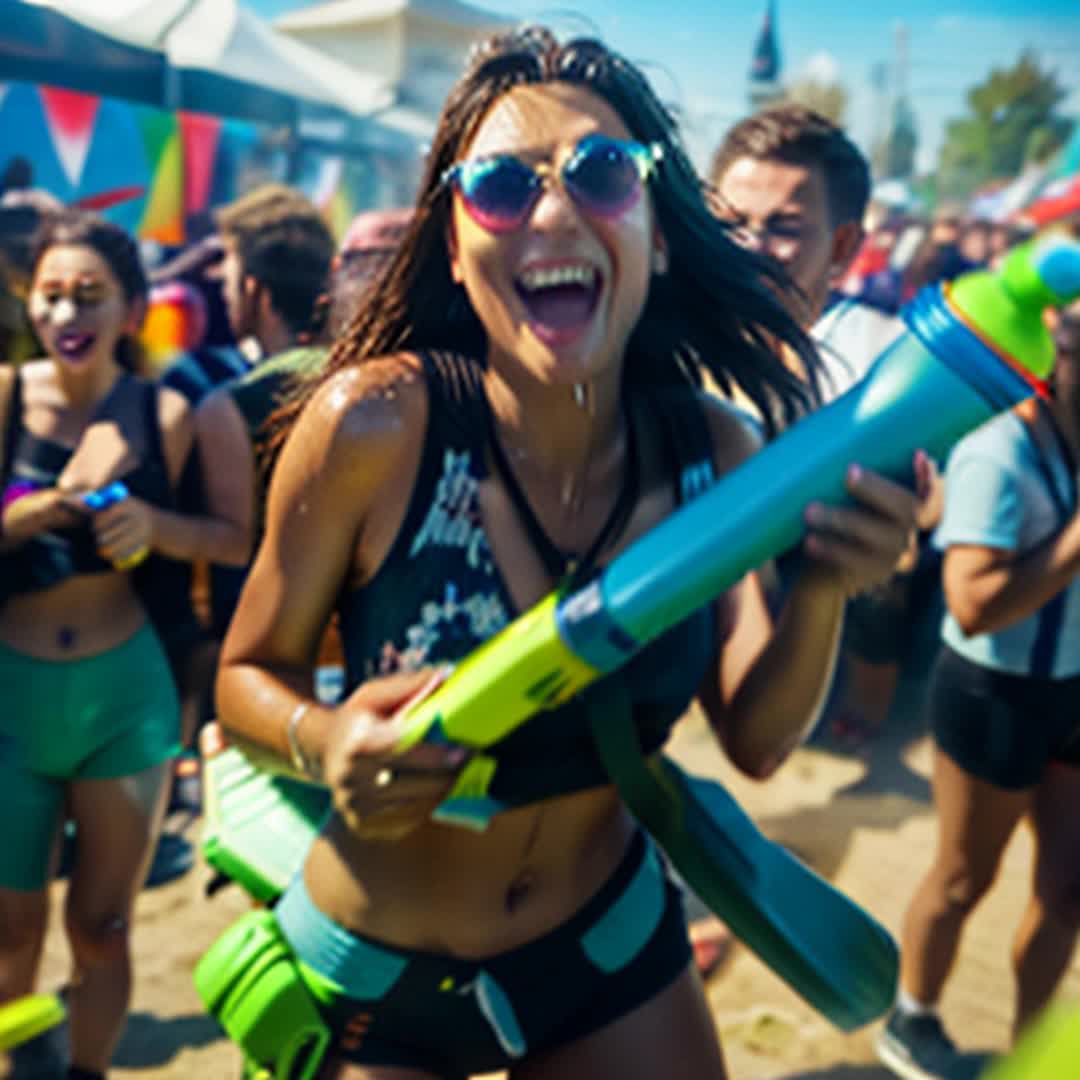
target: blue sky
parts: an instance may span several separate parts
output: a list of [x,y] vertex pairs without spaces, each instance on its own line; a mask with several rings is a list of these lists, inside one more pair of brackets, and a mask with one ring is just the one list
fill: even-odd
[[[933,164],[947,118],[964,112],[964,91],[984,78],[992,67],[1012,65],[1024,47],[1031,47],[1044,67],[1056,69],[1059,81],[1071,91],[1063,109],[1080,119],[1080,0],[862,0],[776,0],[783,75],[789,81],[810,69],[834,74],[849,90],[848,128],[855,139],[868,149],[882,114],[882,96],[872,88],[873,65],[893,63],[898,24],[903,24],[908,42],[908,89],[920,135],[920,166]],[[592,30],[634,60],[645,63],[660,93],[684,109],[688,145],[699,165],[704,165],[712,148],[729,125],[747,112],[746,79],[750,55],[766,5],[765,0],[548,0],[485,0],[479,5],[511,17],[544,21],[563,29]],[[305,5],[300,0],[241,0],[267,17]]]

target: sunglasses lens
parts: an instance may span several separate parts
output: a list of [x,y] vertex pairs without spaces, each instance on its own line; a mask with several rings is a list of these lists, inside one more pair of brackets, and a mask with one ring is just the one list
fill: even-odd
[[459,189],[470,214],[482,227],[494,232],[507,231],[520,225],[534,198],[540,181],[535,173],[522,163],[508,157],[483,160],[464,164],[458,178]]
[[602,137],[585,141],[567,164],[563,174],[565,184],[577,201],[589,212],[602,217],[615,217],[627,211],[635,204],[641,193],[641,176],[638,165],[630,151],[618,142]]

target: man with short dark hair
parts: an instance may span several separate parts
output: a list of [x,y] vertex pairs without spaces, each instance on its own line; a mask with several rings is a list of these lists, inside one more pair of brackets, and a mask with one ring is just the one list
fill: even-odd
[[324,301],[330,263],[334,253],[334,241],[318,209],[301,193],[283,185],[267,183],[220,210],[215,216],[225,252],[220,271],[230,325],[237,340],[254,339],[263,358],[284,352],[318,329],[318,321]]
[[735,240],[770,255],[785,267],[802,294],[791,299],[804,324],[811,324],[823,311],[831,282],[843,272],[858,250],[863,238],[863,220],[870,194],[870,173],[866,160],[840,128],[806,107],[789,103],[768,108],[743,119],[730,130],[714,154],[710,174],[716,213],[735,226]]
[[[255,444],[260,430],[289,380],[321,368],[325,350],[318,345],[326,315],[330,268],[335,251],[334,240],[318,209],[301,193],[283,185],[267,183],[220,210],[216,217],[224,252],[219,271],[230,326],[238,342],[246,342],[260,357],[254,369],[217,387],[199,406],[195,417],[203,457],[207,484],[228,485],[231,503],[244,511],[254,533],[259,489]],[[211,574],[211,619],[215,638],[223,635],[247,570],[214,567]]]
[[794,285],[787,296],[792,312],[820,343],[823,370],[823,396],[827,401],[845,391],[864,374],[870,362],[904,330],[899,320],[849,298],[834,306],[825,324],[818,326],[835,282],[840,281],[864,240],[863,220],[872,190],[868,162],[842,129],[811,109],[790,102],[767,108],[742,120],[729,131],[715,153],[710,170],[711,198],[716,214],[733,225],[733,239],[771,257],[785,269]]

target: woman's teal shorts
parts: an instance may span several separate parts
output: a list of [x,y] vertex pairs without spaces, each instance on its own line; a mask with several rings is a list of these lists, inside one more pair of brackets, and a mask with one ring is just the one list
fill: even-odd
[[119,646],[91,657],[69,661],[39,660],[0,644],[0,821],[5,822],[5,837],[0,846],[0,887],[35,892],[47,883],[49,856],[67,786],[71,780],[116,778],[133,775],[168,759],[179,751],[179,703],[166,657],[152,628],[147,624]]

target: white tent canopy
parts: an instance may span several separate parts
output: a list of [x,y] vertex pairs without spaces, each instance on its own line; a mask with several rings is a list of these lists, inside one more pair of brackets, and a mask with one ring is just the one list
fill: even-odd
[[[381,81],[278,32],[235,0],[114,0],[104,14],[98,0],[30,0],[40,5],[48,6],[118,40],[165,53],[171,69],[184,75],[203,73],[361,116],[390,105],[392,90]],[[182,97],[168,104],[185,105]]]

